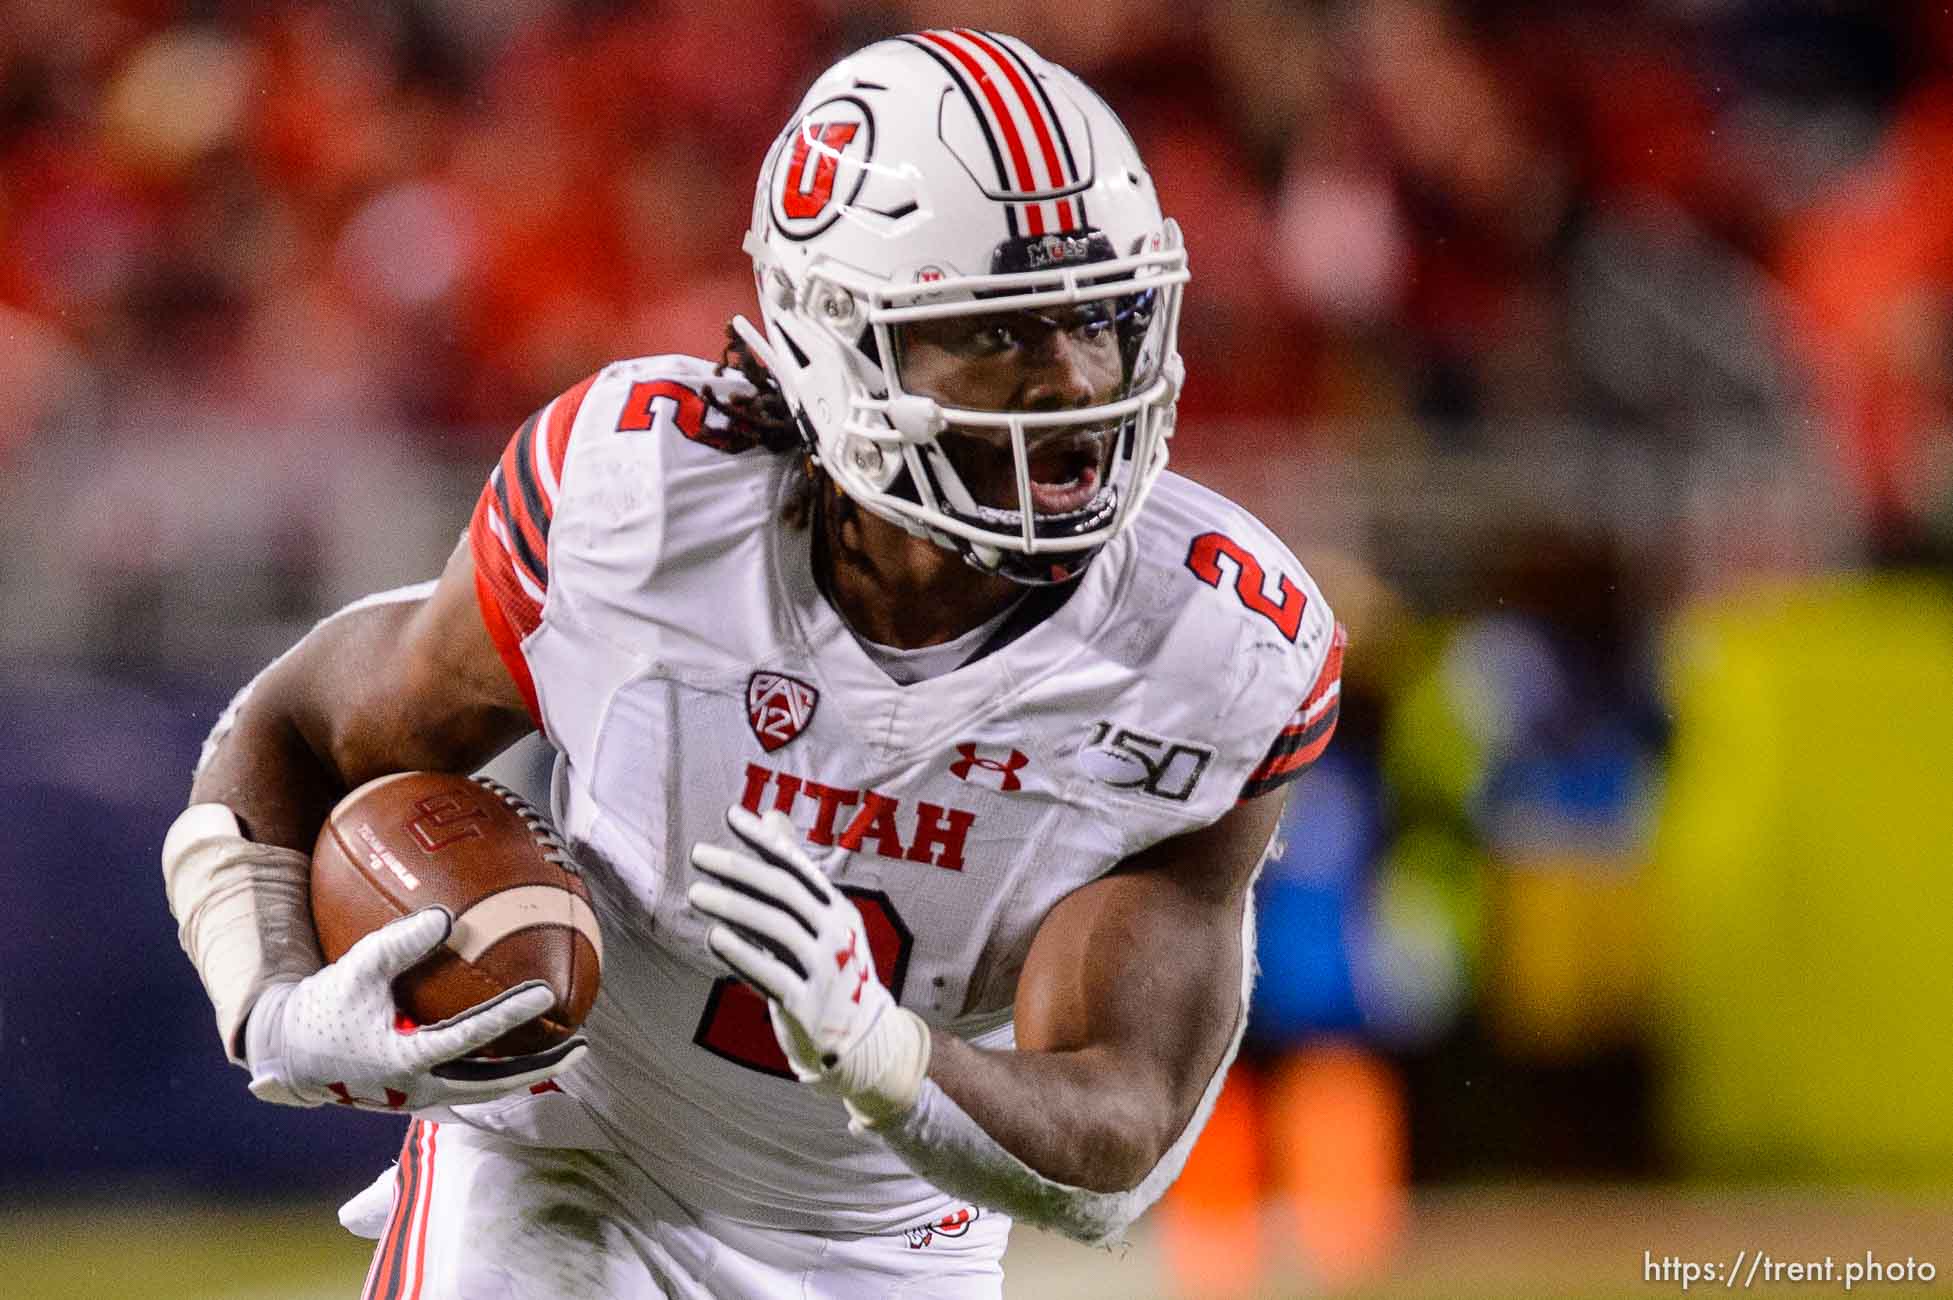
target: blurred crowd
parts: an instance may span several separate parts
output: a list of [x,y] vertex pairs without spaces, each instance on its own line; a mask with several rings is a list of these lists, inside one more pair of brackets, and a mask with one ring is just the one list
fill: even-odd
[[739,1],[713,5],[585,0],[363,0],[265,4],[218,0],[0,0],[0,458],[36,435],[105,438],[411,430],[481,456],[529,410],[609,357],[668,349],[717,355],[725,316],[751,304],[740,239],[762,150],[816,70],[841,51],[900,30],[957,22],[1015,31],[1097,83],[1130,123],[1190,244],[1199,286],[1188,298],[1186,438],[1329,439],[1361,451],[1599,436],[1681,441],[1715,421],[1807,441],[1844,475],[1877,527],[1904,526],[1944,481],[1953,366],[1953,23],[1944,4],[1881,0],[1214,0]]

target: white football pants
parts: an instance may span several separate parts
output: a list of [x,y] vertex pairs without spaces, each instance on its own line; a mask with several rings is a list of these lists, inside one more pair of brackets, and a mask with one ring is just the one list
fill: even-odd
[[365,1300],[649,1300],[660,1297],[708,1300],[868,1300],[872,1298],[998,1300],[1002,1292],[1002,1257],[1010,1224],[1008,1217],[969,1210],[885,1236],[837,1237],[755,1227],[687,1209],[634,1166],[612,1153],[520,1146],[460,1124],[411,1122],[399,1164],[339,1211],[350,1231],[379,1241],[363,1294]]

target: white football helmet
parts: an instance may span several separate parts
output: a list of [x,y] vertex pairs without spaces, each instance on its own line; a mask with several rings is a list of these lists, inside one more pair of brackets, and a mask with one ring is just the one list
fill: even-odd
[[1152,183],[1124,126],[1083,82],[1010,37],[957,28],[887,39],[839,61],[814,83],[764,161],[745,249],[753,256],[765,336],[741,317],[733,325],[776,378],[818,462],[860,506],[959,553],[978,568],[1032,584],[1065,581],[1134,519],[1164,467],[1184,370],[1175,345],[1186,259],[1177,224],[1162,216]]

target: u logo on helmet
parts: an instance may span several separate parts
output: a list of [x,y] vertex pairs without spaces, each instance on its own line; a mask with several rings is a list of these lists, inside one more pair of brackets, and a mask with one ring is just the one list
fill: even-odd
[[854,201],[867,177],[867,165],[875,149],[874,117],[862,99],[842,94],[816,105],[794,124],[777,153],[769,183],[771,220],[780,234],[796,242],[820,235],[838,218],[841,208]]

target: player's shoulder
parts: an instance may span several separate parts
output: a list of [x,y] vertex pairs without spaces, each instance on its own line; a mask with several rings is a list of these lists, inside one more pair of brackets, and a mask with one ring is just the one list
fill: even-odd
[[469,529],[477,570],[509,607],[508,620],[524,636],[541,624],[544,609],[615,600],[620,590],[636,590],[652,572],[667,573],[724,550],[726,539],[755,535],[768,515],[790,458],[766,452],[741,427],[732,405],[755,390],[744,377],[694,357],[666,354],[612,363],[559,395],[522,423],[492,472]]
[[1198,671],[1220,663],[1253,664],[1266,688],[1278,694],[1314,683],[1329,658],[1337,633],[1336,617],[1324,593],[1289,547],[1246,508],[1182,475],[1163,473],[1133,527],[1133,573],[1128,586],[1157,624],[1162,652]]
[[757,448],[757,441],[740,430],[730,405],[755,393],[752,383],[738,372],[687,354],[662,354],[615,361],[556,401],[576,401],[571,443],[584,456],[632,455],[678,465],[721,465]]
[[755,390],[741,374],[692,356],[668,354],[618,361],[601,369],[581,386],[564,464],[561,508],[567,522],[578,528],[619,531],[652,529],[662,536],[675,524],[749,507],[779,467],[780,458],[761,450],[757,438],[742,429],[730,406]]
[[[1114,809],[1137,844],[1216,820],[1243,798],[1269,793],[1313,763],[1334,724],[1334,699],[1340,692],[1341,639],[1336,618],[1321,590],[1288,546],[1244,507],[1179,475],[1162,475],[1130,530],[1103,557],[1105,572],[1087,571],[1081,633],[1085,646],[1065,684],[1099,713],[1078,765],[1092,780],[1081,796]],[[1115,699],[1092,691],[1094,682],[1112,682]]]

